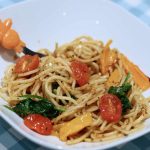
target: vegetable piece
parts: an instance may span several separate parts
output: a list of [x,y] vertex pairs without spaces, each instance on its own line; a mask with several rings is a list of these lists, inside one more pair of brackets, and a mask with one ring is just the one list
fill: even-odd
[[88,66],[84,63],[77,60],[75,60],[71,62],[71,68],[73,76],[73,77],[77,82],[79,85],[80,86],[82,86],[86,84],[86,82],[87,84],[89,80],[89,76],[90,74]]
[[38,68],[40,60],[38,56],[39,55],[30,56],[32,55],[24,55],[24,56],[18,59],[15,66],[14,72],[17,73],[23,73],[34,70],[34,69]]
[[52,130],[52,125],[51,120],[46,117],[43,116],[39,114],[32,114],[28,115],[28,116],[24,118],[24,124],[29,128],[32,130],[33,130],[40,134],[45,135],[50,135]]
[[129,86],[131,85],[127,84],[126,85],[119,87],[110,87],[109,91],[107,92],[115,95],[121,100],[122,106],[122,110],[123,114],[126,113],[127,109],[130,109],[131,108],[131,104],[129,100],[126,95],[127,92],[124,91],[126,90],[131,87]]
[[102,73],[102,74],[106,74],[108,71],[110,67],[111,67],[116,63],[117,59],[117,55],[115,51],[114,50],[110,50],[110,48],[109,47],[112,42],[112,40],[108,41],[108,42],[105,46],[101,54],[100,55],[100,62],[101,66],[100,64],[100,69]]
[[54,118],[58,116],[58,115],[64,111],[64,110],[59,109],[54,106],[49,100],[48,102],[48,99],[38,96],[34,95],[26,95],[22,96],[23,100],[14,107],[12,108],[14,112],[16,112],[19,116],[24,117],[30,114],[40,114],[46,117],[50,118]]
[[100,113],[101,117],[108,122],[118,122],[120,120],[122,112],[122,106],[121,102],[117,96],[110,94],[106,94],[102,96],[99,103]]
[[148,77],[140,70],[138,66],[134,64],[129,60],[128,59],[127,57],[122,54],[121,53],[120,58],[123,64],[123,66],[127,72],[130,72],[133,76],[133,78],[135,82],[143,91],[147,90],[150,86],[150,82]]
[[112,73],[108,80],[107,81],[106,86],[107,84],[107,87],[115,86],[119,83],[121,79],[121,75],[118,69],[115,69]]
[[59,136],[62,141],[66,141],[67,139],[67,137],[71,136],[77,133],[86,127],[91,125],[92,123],[92,118],[91,113],[87,113],[81,116],[77,117],[74,119],[64,124],[60,129]]
[[130,109],[131,108],[131,104],[127,96],[127,95],[131,88],[132,87],[130,83],[127,83],[127,81],[130,76],[130,74],[128,74],[125,80],[125,82],[121,85],[123,86],[115,87],[111,86],[108,91],[108,93],[116,95],[121,101],[122,105],[122,112],[123,114],[126,113],[127,109]]
[[131,73],[128,73],[125,79],[123,84],[126,84],[129,79],[130,79],[131,75]]

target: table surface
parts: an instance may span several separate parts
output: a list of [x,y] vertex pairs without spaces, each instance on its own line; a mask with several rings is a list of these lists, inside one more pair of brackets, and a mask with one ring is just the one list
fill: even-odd
[[[1,117],[0,120],[0,150],[8,150],[6,149],[13,150],[26,150],[26,149],[30,150],[34,149],[35,150],[46,150],[46,148],[41,147],[38,145],[31,142],[27,139],[25,138],[8,125]],[[149,25],[150,25],[150,0],[111,0],[127,10],[131,13],[136,16],[144,22]],[[109,149],[112,150],[117,150],[121,149],[122,150],[150,150],[150,133],[141,137],[126,144],[116,147]],[[0,0],[0,9],[14,4],[24,0]]]

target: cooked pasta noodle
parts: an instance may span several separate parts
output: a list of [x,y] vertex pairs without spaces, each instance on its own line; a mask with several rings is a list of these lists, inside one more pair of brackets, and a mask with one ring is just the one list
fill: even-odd
[[[87,112],[90,112],[92,115],[92,125],[87,127],[81,131],[76,134],[72,136],[67,137],[66,144],[73,144],[85,141],[91,142],[95,142],[115,139],[120,138],[140,129],[143,124],[143,120],[147,119],[150,115],[150,109],[149,104],[150,98],[145,99],[142,95],[142,91],[132,78],[128,81],[132,84],[132,88],[128,96],[130,101],[132,105],[132,108],[128,110],[126,114],[122,116],[119,122],[115,123],[110,123],[102,119],[99,113],[99,103],[100,97],[105,94],[108,90],[106,83],[112,72],[116,68],[121,75],[121,80],[117,83],[117,87],[118,86],[122,85],[125,79],[127,74],[120,59],[116,62],[114,66],[105,74],[101,73],[100,68],[100,56],[104,48],[110,48],[111,40],[105,45],[100,41],[95,40],[88,36],[84,36],[76,39],[70,43],[60,46],[56,45],[56,50],[55,48],[54,54],[44,49],[39,51],[46,54],[46,57],[41,58],[40,67],[34,70],[25,73],[17,74],[13,73],[14,65],[11,65],[6,72],[3,81],[0,94],[7,102],[11,104],[15,104],[22,100],[18,96],[28,94],[37,95],[48,98],[55,106],[60,107],[65,109],[66,111],[61,114],[57,117],[52,120],[54,127],[55,132],[59,133],[60,127],[65,123],[77,117],[82,115]],[[70,67],[70,62],[74,60],[78,60],[87,64],[90,69],[90,75],[89,82],[82,86],[76,86],[76,81],[72,75],[72,71]],[[116,49],[112,49],[116,53],[119,59],[120,54]],[[54,84],[56,84],[58,88],[53,89]]]

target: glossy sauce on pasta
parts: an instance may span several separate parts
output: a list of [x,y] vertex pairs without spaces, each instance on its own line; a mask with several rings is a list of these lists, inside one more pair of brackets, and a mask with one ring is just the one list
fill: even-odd
[[[12,70],[17,66],[13,63],[8,69],[4,76],[3,83],[4,83],[0,89],[0,95],[8,102],[12,104],[14,100],[20,102],[19,96],[28,94],[35,95],[47,98],[51,102],[58,108],[63,108],[65,111],[51,120],[53,127],[52,135],[57,135],[60,139],[68,144],[74,144],[82,142],[96,142],[117,139],[128,135],[142,128],[144,120],[150,117],[150,108],[149,106],[150,98],[143,97],[142,92],[149,87],[149,79],[133,64],[131,64],[126,58],[125,60],[120,57],[121,53],[116,49],[110,47],[111,40],[105,44],[101,41],[92,38],[87,36],[82,36],[67,44],[61,46],[57,46],[54,53],[52,53],[45,49],[39,50],[48,56],[40,58],[40,63],[38,67],[26,72],[22,72],[16,73]],[[102,100],[104,95],[108,97],[107,95],[110,86],[120,87],[125,82],[127,74],[132,68],[132,75],[136,77],[131,77],[128,82],[131,85],[130,90],[124,97],[131,105],[127,110],[125,114],[122,113],[122,103],[118,100],[111,100],[112,98],[105,103],[107,101]],[[71,62],[76,60],[88,68],[85,71],[78,69],[74,72],[81,72],[80,76],[74,77]],[[136,80],[141,74],[145,76],[143,79],[148,86],[140,86]],[[86,79],[83,85],[78,80],[83,78]],[[88,77],[82,76],[83,72],[87,74],[88,72]],[[129,68],[123,64],[129,64],[130,68]],[[113,118],[110,119],[111,113],[113,113]],[[113,106],[118,106],[114,110]],[[102,114],[103,110],[107,114]],[[123,95],[126,92],[122,91]],[[107,112],[109,109],[109,116]]]

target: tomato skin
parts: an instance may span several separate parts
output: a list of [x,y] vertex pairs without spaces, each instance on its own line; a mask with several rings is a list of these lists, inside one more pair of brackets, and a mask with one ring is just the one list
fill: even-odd
[[117,96],[110,94],[107,94],[103,95],[100,99],[99,103],[100,113],[101,117],[108,122],[115,122],[115,123],[119,121],[121,117],[122,111],[122,106],[121,102]]
[[29,128],[32,130],[33,130],[38,133],[44,135],[50,135],[52,130],[52,124],[50,119],[39,114],[31,114],[27,116],[24,118],[24,124]]
[[34,70],[34,69],[38,68],[40,61],[39,56],[37,55],[32,56],[30,55],[25,55],[21,57],[22,58],[17,59],[14,71],[16,73],[23,73]]
[[86,82],[87,84],[89,80],[89,76],[90,74],[88,66],[84,63],[77,60],[75,60],[71,62],[71,66],[72,74],[73,78],[76,80],[80,87],[81,86],[82,86],[86,84]]

